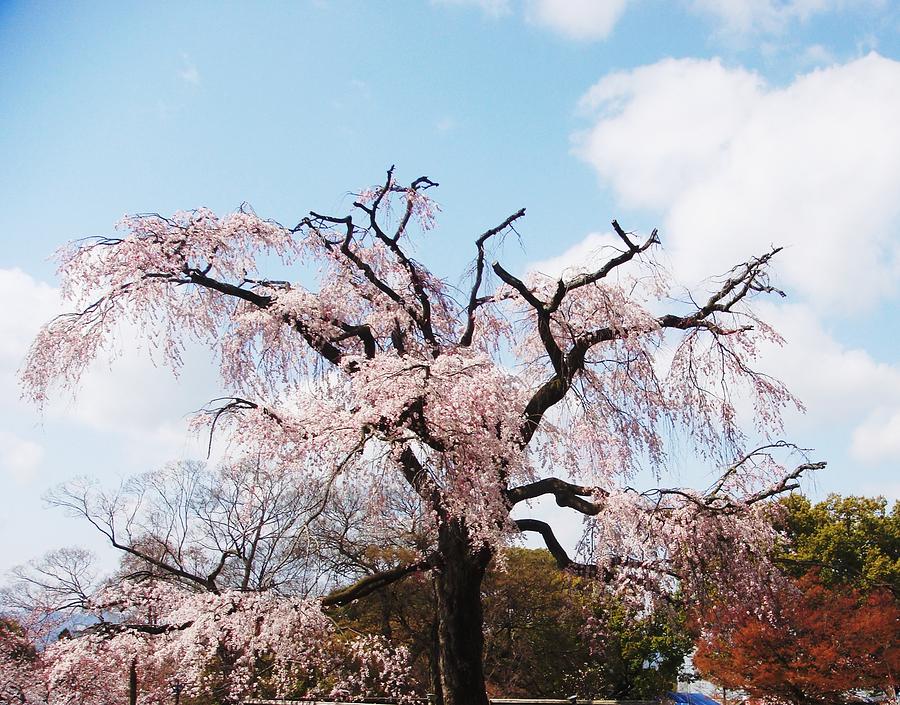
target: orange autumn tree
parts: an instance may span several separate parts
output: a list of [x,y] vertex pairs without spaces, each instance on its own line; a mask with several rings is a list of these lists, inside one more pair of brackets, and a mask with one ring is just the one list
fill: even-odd
[[799,579],[783,581],[773,588],[769,602],[750,612],[745,607],[722,605],[704,615],[700,625],[704,634],[693,660],[695,667],[706,678],[726,688],[745,690],[752,698],[796,705],[842,701],[850,690],[872,690],[895,694],[900,680],[900,610],[890,592],[882,590],[864,595],[852,588],[828,589],[813,572]]

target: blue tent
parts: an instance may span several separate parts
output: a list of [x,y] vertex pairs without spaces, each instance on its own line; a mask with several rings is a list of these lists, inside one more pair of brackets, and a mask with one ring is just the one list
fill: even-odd
[[705,695],[698,693],[684,693],[670,692],[666,695],[675,703],[682,705],[720,705],[718,702]]

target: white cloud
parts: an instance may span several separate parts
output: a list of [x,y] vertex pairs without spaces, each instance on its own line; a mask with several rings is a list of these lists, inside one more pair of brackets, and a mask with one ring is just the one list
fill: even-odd
[[605,77],[584,96],[580,105],[594,119],[591,127],[576,137],[576,153],[591,165],[626,207],[652,209],[662,216],[661,234],[678,272],[691,283],[701,276],[724,271],[731,265],[776,244],[786,246],[777,263],[780,280],[821,309],[860,310],[896,293],[900,244],[896,235],[900,221],[900,94],[900,63],[873,54],[855,61],[802,75],[784,88],[771,88],[758,75],[714,61],[670,60]]
[[900,457],[900,409],[892,413],[876,412],[862,424],[855,429],[852,436],[851,455],[862,462],[875,463],[883,461],[897,461]]
[[58,292],[55,288],[35,280],[20,269],[0,269],[0,300],[15,303],[4,307],[0,316],[0,372],[13,372],[21,361],[33,338],[44,321],[48,320],[60,311]]
[[110,439],[124,440],[130,460],[143,463],[145,469],[170,459],[201,454],[200,444],[186,433],[186,416],[220,392],[215,365],[210,363],[210,354],[198,346],[188,346],[184,369],[177,379],[169,369],[154,363],[146,343],[141,347],[137,330],[124,324],[119,333],[115,361],[108,356],[95,362],[83,377],[74,399],[64,391],[55,394],[45,413],[44,429],[38,429],[40,418],[34,407],[21,400],[17,372],[39,328],[63,310],[57,289],[17,269],[0,269],[0,300],[20,302],[15,306],[8,306],[0,316],[0,394],[8,401],[0,413],[0,467],[22,481],[26,479],[40,460],[44,434],[61,422],[73,422],[82,428],[110,434]]
[[546,27],[569,38],[577,40],[594,40],[605,39],[611,32],[627,7],[628,0],[529,0],[526,5],[525,16],[529,22]]
[[0,430],[0,470],[18,484],[23,485],[29,483],[33,478],[44,454],[43,448],[35,442],[22,438],[11,432]]
[[536,262],[528,266],[529,271],[537,272],[555,278],[565,275],[572,276],[585,271],[595,269],[604,262],[621,251],[622,241],[615,235],[611,233],[590,233],[583,239],[557,256],[549,259]]
[[0,313],[0,397],[7,400],[4,408],[0,410],[0,425],[6,413],[13,417],[18,415],[13,408],[25,405],[18,402],[20,395],[17,372],[40,326],[61,311],[58,292],[55,288],[37,281],[19,269],[0,269],[0,301],[16,303],[6,305]]
[[218,369],[209,350],[196,343],[187,344],[182,356],[183,364],[176,377],[171,368],[161,362],[153,344],[130,323],[122,323],[117,331],[113,351],[102,354],[88,367],[74,395],[60,390],[46,410],[47,420],[71,422],[124,442],[125,459],[131,467],[147,470],[169,461],[187,457],[201,457],[205,452],[205,443],[188,430],[190,415],[211,399],[222,395],[222,386],[218,379]]
[[729,70],[717,61],[667,59],[656,64],[607,75],[580,98],[579,107],[584,114],[595,117],[594,126],[577,137],[577,153],[593,166],[603,181],[611,184],[626,207],[663,208],[673,203],[689,183],[715,171],[738,126],[745,122],[762,92],[762,78],[744,70]]
[[770,302],[757,302],[754,309],[785,338],[784,347],[773,346],[765,351],[763,362],[765,369],[789,383],[792,390],[805,403],[809,410],[805,423],[814,428],[851,428],[863,422],[873,408],[900,408],[900,368],[874,359],[865,349],[843,345],[827,330],[813,309],[803,304],[777,304]]
[[712,16],[721,24],[723,30],[730,33],[743,33],[755,31],[780,32],[792,21],[804,21],[814,14],[835,9],[844,3],[831,0],[692,0],[690,6],[694,11]]
[[40,444],[23,436],[24,429],[35,414],[18,401],[19,395],[16,372],[42,322],[59,313],[58,293],[54,288],[36,281],[19,269],[0,269],[0,300],[15,303],[5,307],[0,315],[0,395],[5,401],[0,413],[0,473],[20,485],[27,485],[34,477],[45,452]]

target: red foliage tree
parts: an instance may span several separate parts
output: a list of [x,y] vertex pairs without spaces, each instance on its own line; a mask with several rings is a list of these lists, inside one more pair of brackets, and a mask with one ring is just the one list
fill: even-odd
[[828,589],[815,574],[809,574],[798,580],[787,580],[776,587],[766,603],[751,612],[741,606],[720,605],[706,614],[702,626],[704,634],[693,660],[696,668],[705,677],[727,688],[744,690],[752,697],[770,701],[799,704],[843,701],[850,690],[882,690],[893,694],[900,679],[900,610],[890,592],[880,591],[864,596],[852,588]]

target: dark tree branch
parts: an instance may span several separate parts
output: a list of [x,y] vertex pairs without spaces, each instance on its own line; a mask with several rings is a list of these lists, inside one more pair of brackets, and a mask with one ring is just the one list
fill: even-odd
[[544,303],[538,299],[525,282],[513,275],[501,266],[500,263],[495,261],[492,265],[492,269],[503,282],[515,289],[524,300],[538,312],[542,312],[545,307]]
[[[536,390],[526,406],[521,435],[523,447],[529,443],[546,412],[565,397],[578,374],[583,370],[587,353],[595,345],[627,337],[632,331],[605,327],[580,335],[565,354],[561,353],[547,326],[546,331],[542,327],[542,317],[549,319],[548,310],[557,299],[561,302],[566,292],[597,280],[658,241],[655,231],[645,243],[620,255],[592,274],[579,277],[568,284],[562,283],[551,303],[546,305],[537,299],[524,283],[495,264],[498,275],[518,292],[524,300],[534,307],[538,316],[538,330],[554,370],[554,375]],[[657,320],[659,327],[683,330],[704,330],[716,336],[725,336],[749,330],[750,326],[727,328],[718,324],[713,318],[718,313],[733,313],[735,305],[752,292],[770,292],[784,294],[768,284],[765,269],[773,256],[781,250],[776,248],[758,258],[754,258],[732,270],[732,274],[704,305],[691,314],[682,316],[671,314],[660,316]],[[631,242],[624,232],[626,241]]]
[[419,496],[427,502],[431,508],[438,512],[440,517],[446,517],[446,511],[440,500],[440,491],[418,459],[412,449],[407,444],[401,452],[399,459],[400,468],[406,480]]
[[189,628],[193,624],[193,620],[184,623],[176,624],[119,623],[105,622],[99,622],[88,627],[82,632],[88,634],[97,634],[106,637],[111,637],[119,634],[128,633],[139,633],[151,635],[161,635],[177,631],[181,631]]
[[[405,231],[414,210],[414,204],[412,199],[408,199],[406,207],[392,238],[395,243],[401,238]],[[439,186],[438,183],[425,176],[421,176],[412,182],[409,188],[413,192]]]
[[537,317],[537,327],[540,338],[557,375],[563,374],[564,356],[550,328],[550,320],[551,312],[544,302],[540,301],[521,279],[517,278],[502,267],[498,262],[494,262],[492,268],[499,278],[514,289],[535,310]]
[[572,508],[586,515],[594,516],[601,511],[601,506],[583,498],[609,494],[600,488],[577,485],[557,478],[546,478],[529,484],[506,490],[504,494],[510,506],[514,506],[517,503],[549,494],[553,494],[558,506]]
[[558,568],[579,577],[597,579],[607,582],[614,578],[614,572],[617,566],[635,567],[675,578],[680,578],[679,574],[660,564],[650,566],[630,559],[626,557],[614,557],[607,568],[602,571],[597,565],[581,563],[572,560],[559,542],[549,524],[540,520],[530,519],[520,519],[513,522],[521,532],[532,532],[539,533],[542,537],[548,550],[556,561]]
[[614,228],[629,248],[617,256],[612,258],[594,272],[580,275],[566,282],[561,279],[558,283],[556,292],[546,308],[552,313],[557,310],[568,292],[596,282],[608,276],[612,271],[628,262],[654,245],[660,243],[657,230],[653,230],[650,236],[640,245],[635,244],[614,219],[612,223]]
[[[405,255],[399,245],[384,233],[377,221],[376,214],[378,205],[388,189],[379,189],[379,194],[371,208],[355,201],[354,205],[365,211],[369,217],[371,227],[377,237],[387,244],[410,276],[412,285],[422,307],[421,313],[413,307],[393,288],[380,278],[373,268],[355,253],[351,247],[356,230],[351,215],[340,218],[324,215],[310,210],[310,216],[319,221],[336,225],[344,225],[346,229],[345,235],[339,246],[340,251],[362,274],[369,282],[405,311],[416,324],[429,344],[436,350],[436,344],[431,323],[431,305],[414,265]],[[315,224],[307,218],[299,224],[315,228]],[[335,243],[325,240],[326,245],[333,248]],[[392,174],[388,171],[388,184]]]
[[402,579],[414,573],[429,570],[437,565],[437,557],[432,555],[417,562],[395,567],[395,568],[366,576],[350,586],[336,590],[322,598],[321,602],[324,607],[345,605]]
[[751,495],[743,500],[745,504],[750,505],[763,501],[779,494],[799,488],[801,486],[796,481],[804,472],[824,469],[828,464],[823,461],[817,462],[805,463],[798,466],[790,473],[785,476],[775,483]]
[[525,216],[525,209],[523,208],[507,218],[499,225],[486,231],[475,241],[477,252],[475,267],[475,276],[467,307],[467,321],[465,330],[460,340],[460,345],[467,347],[471,345],[475,326],[475,314],[478,307],[483,300],[478,297],[479,290],[482,283],[485,263],[485,255],[484,246],[488,239],[502,232],[511,226],[517,220]]
[[[188,282],[215,291],[244,300],[262,309],[268,309],[274,301],[273,297],[262,295],[250,290],[225,282],[217,280],[198,270],[188,268],[185,272]],[[283,320],[301,335],[308,345],[325,359],[335,365],[340,365],[344,353],[331,342],[313,334],[306,323],[296,318],[286,316]],[[174,282],[179,283],[181,279]]]
[[332,321],[333,324],[341,328],[344,332],[342,335],[332,338],[332,342],[340,342],[348,338],[357,337],[362,342],[365,356],[369,359],[373,358],[377,351],[376,341],[373,333],[369,325],[350,325],[340,321]]
[[133,556],[173,577],[189,582],[215,594],[219,593],[215,580],[216,574],[211,578],[192,573],[178,566],[170,564],[118,539],[113,516],[108,516],[105,520],[99,518],[89,507],[87,496],[81,496],[63,490],[60,494],[50,494],[47,499],[52,505],[57,506],[70,510],[83,517],[107,538],[113,547],[123,552]]
[[[412,316],[417,323],[426,341],[435,349],[437,345],[434,334],[431,319],[431,302],[425,290],[421,276],[415,264],[403,251],[399,245],[398,241],[412,213],[413,201],[408,199],[407,207],[397,231],[393,237],[387,235],[383,230],[377,220],[377,212],[384,195],[392,190],[394,166],[388,170],[386,181],[372,205],[368,206],[358,201],[354,202],[354,206],[361,209],[368,215],[370,226],[376,237],[391,251],[408,275],[412,286],[421,308],[421,315]],[[408,191],[416,192],[416,186],[410,186]],[[420,177],[431,183],[426,177]],[[420,179],[413,183],[420,183]]]
[[609,580],[614,576],[607,572],[601,573],[596,565],[579,563],[572,560],[557,539],[550,525],[544,521],[533,519],[520,519],[513,521],[520,532],[535,532],[541,535],[548,550],[554,558],[559,569],[581,577]]
[[640,493],[646,497],[656,497],[658,501],[667,496],[677,496],[689,501],[702,510],[715,513],[725,513],[743,509],[781,494],[800,488],[798,479],[806,472],[824,469],[828,463],[823,461],[802,463],[775,482],[749,495],[742,497],[734,497],[722,491],[728,478],[736,472],[739,467],[761,453],[763,449],[789,446],[789,444],[777,443],[753,451],[728,468],[710,489],[701,495],[679,488],[657,488]]
[[[114,538],[110,536],[111,546],[131,555],[147,563],[172,576],[200,586],[205,590],[214,594],[219,594],[219,589],[216,583],[218,571],[214,571],[210,576],[206,577],[188,572],[182,568],[171,565],[127,544],[123,544]],[[222,556],[223,562],[226,557]]]

